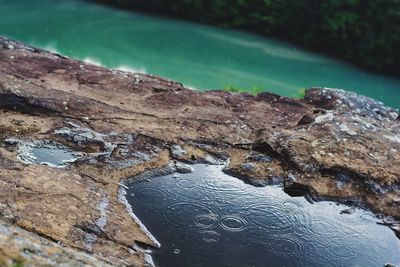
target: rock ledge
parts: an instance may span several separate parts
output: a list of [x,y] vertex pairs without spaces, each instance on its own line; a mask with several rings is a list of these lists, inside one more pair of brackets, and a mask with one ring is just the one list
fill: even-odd
[[[305,99],[294,99],[263,92],[256,96],[218,91],[199,92],[186,89],[180,83],[155,76],[107,69],[34,48],[15,41],[0,37],[0,248],[0,264],[21,261],[33,266],[45,264],[54,265],[71,264],[95,266],[153,265],[145,247],[159,245],[129,213],[120,194],[124,179],[135,177],[145,179],[162,171],[190,172],[190,167],[181,163],[227,163],[225,171],[259,186],[270,184],[282,184],[286,192],[293,195],[305,195],[311,200],[331,199],[371,209],[378,214],[393,219],[387,224],[397,232],[399,225],[392,221],[400,218],[400,112],[372,99],[340,90],[324,88],[313,88],[306,91]],[[34,140],[59,143],[82,155],[63,169],[44,165],[27,164],[19,160],[20,147]],[[33,246],[41,252],[30,253],[20,248]],[[23,242],[10,241],[11,234]]]

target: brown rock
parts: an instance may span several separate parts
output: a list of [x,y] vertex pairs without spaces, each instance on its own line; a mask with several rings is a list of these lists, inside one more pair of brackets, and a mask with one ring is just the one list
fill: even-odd
[[[0,215],[17,226],[7,226],[18,232],[20,227],[72,248],[91,253],[93,257],[117,265],[145,265],[146,253],[138,244],[157,246],[157,243],[129,213],[124,201],[122,180],[150,170],[164,168],[176,160],[193,163],[200,162],[216,163],[230,158],[226,171],[239,176],[244,176],[258,184],[283,183],[288,191],[292,187],[305,189],[317,199],[327,197],[367,204],[373,210],[396,218],[400,217],[398,201],[400,197],[400,127],[399,112],[371,99],[340,90],[316,88],[307,91],[305,99],[292,99],[264,92],[255,97],[248,94],[233,94],[221,91],[196,92],[185,88],[179,83],[156,76],[105,69],[27,46],[0,37]],[[17,158],[22,145],[31,140],[52,140],[87,154],[63,170],[44,165],[26,165]],[[0,217],[0,229],[5,224]]]

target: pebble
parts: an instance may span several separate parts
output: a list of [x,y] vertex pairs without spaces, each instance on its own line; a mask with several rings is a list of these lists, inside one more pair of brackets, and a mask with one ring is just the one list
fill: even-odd
[[340,214],[352,214],[356,211],[355,210],[354,208],[347,208],[349,209],[344,209],[340,211]]
[[176,166],[175,164],[178,173],[184,174],[187,173],[191,173],[193,172],[193,168],[191,166],[181,163],[176,163]]

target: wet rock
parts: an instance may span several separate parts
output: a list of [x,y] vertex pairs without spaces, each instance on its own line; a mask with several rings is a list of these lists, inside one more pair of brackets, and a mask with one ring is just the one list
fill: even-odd
[[209,154],[208,153],[205,157],[199,160],[200,159],[196,160],[200,163],[204,163],[214,165],[222,165],[226,162],[224,160],[220,159]]
[[344,209],[340,211],[340,214],[352,214],[356,211],[355,210],[354,208],[347,208],[349,209]]
[[352,180],[350,175],[344,172],[338,172],[336,175],[336,183],[337,187],[341,188],[345,186],[346,185],[350,184]]
[[115,147],[109,142],[105,141],[106,135],[92,130],[86,127],[83,127],[75,123],[68,121],[69,128],[65,127],[54,131],[54,134],[63,138],[68,141],[72,142],[83,150],[91,152],[111,151]]
[[271,162],[273,160],[270,156],[264,155],[260,153],[253,151],[246,156],[246,158],[247,160],[252,161],[262,162],[264,163]]
[[183,174],[187,173],[191,173],[193,172],[193,168],[192,167],[182,163],[176,163],[175,165],[177,172]]
[[352,181],[350,180],[352,180],[350,175],[344,172],[338,172],[336,176],[336,180],[344,183],[348,183]]
[[183,156],[187,154],[187,153],[181,146],[177,145],[172,145],[171,148],[172,157],[179,159]]
[[396,224],[398,225],[393,225],[389,227],[395,232],[395,233],[398,238],[400,238],[400,224]]
[[307,185],[306,185],[296,181],[298,181],[295,175],[291,174],[289,174],[287,178],[284,181],[284,191],[289,195],[294,197],[303,196],[307,196],[305,195],[311,196],[312,192],[311,188]]
[[19,140],[17,139],[11,138],[7,138],[9,139],[5,139],[4,142],[6,145],[10,146],[14,146],[18,144]]
[[[187,163],[225,164],[227,171],[258,185],[278,184],[283,182],[285,191],[292,195],[304,195],[308,198],[351,200],[382,214],[399,218],[400,178],[400,128],[399,111],[372,99],[341,90],[325,88],[314,88],[306,91],[305,99],[293,99],[264,92],[256,96],[219,91],[197,92],[183,87],[181,83],[152,75],[132,73],[107,69],[27,46],[21,43],[0,37],[0,206],[0,213],[11,220],[13,226],[31,231],[34,239],[40,239],[35,233],[70,247],[91,253],[92,257],[122,266],[141,266],[149,262],[149,254],[139,247],[133,248],[132,244],[158,245],[124,202],[123,192],[128,183],[157,176],[190,171],[190,166],[175,164],[174,160]],[[18,157],[20,141],[43,139],[61,144],[86,155],[61,170],[50,166],[21,163]]]
[[257,179],[245,180],[247,181],[251,184],[258,187],[262,187],[270,185],[283,185],[283,178],[278,176],[275,176],[268,179]]
[[1,249],[0,258],[0,265],[3,266],[96,266],[103,267],[114,266],[100,257],[97,258],[77,250],[63,246],[53,241],[24,230],[6,221],[0,220],[0,245]]
[[241,169],[246,172],[250,172],[254,170],[256,167],[257,166],[253,163],[245,163],[241,165]]
[[364,182],[369,190],[370,190],[376,194],[385,194],[386,191],[380,186],[382,185],[380,185],[376,182],[372,180],[368,180],[364,181]]
[[220,159],[212,155],[206,153],[204,156],[200,157],[196,156],[192,156],[191,158],[191,162],[194,163],[202,163],[214,165],[222,165],[226,162],[222,159]]

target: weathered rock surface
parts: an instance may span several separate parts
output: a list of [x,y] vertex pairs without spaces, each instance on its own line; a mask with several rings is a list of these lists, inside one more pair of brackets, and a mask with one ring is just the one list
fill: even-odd
[[0,266],[81,266],[106,267],[113,266],[107,262],[71,248],[65,247],[52,241],[42,237],[39,237],[35,234],[22,229],[6,221],[0,221]]
[[[400,218],[400,123],[399,112],[371,99],[340,90],[317,88],[306,91],[305,99],[292,99],[264,92],[256,96],[219,91],[197,92],[185,88],[179,83],[155,76],[107,69],[33,48],[0,37],[0,260],[7,263],[17,258],[35,265],[19,245],[3,248],[10,230],[19,238],[31,243],[43,244],[43,237],[50,241],[43,250],[56,250],[54,261],[68,259],[80,261],[84,265],[97,265],[96,259],[103,264],[144,266],[153,264],[144,247],[159,245],[134,216],[125,202],[123,180],[150,170],[172,168],[188,173],[191,169],[177,161],[192,163],[201,162],[216,163],[227,162],[226,171],[260,185],[281,183],[288,193],[309,196],[313,199],[330,198],[368,207],[378,213],[396,218]],[[44,165],[30,165],[19,160],[20,146],[31,140],[49,140],[61,143],[85,155],[65,168],[54,168]],[[49,252],[43,252],[36,263],[41,263]],[[77,251],[91,253],[90,257]],[[391,224],[395,231],[399,225]]]

